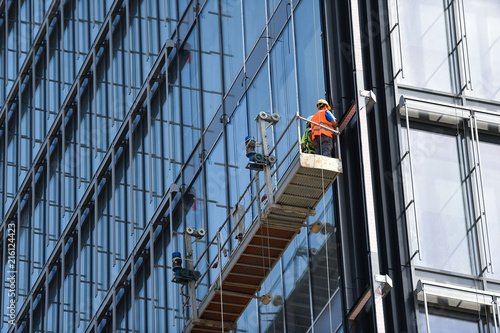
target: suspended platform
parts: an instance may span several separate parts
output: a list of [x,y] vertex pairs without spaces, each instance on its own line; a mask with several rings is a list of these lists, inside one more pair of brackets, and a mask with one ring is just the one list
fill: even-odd
[[[193,313],[185,328],[185,332],[217,332],[234,330],[238,319],[257,293],[271,271],[301,228],[307,227],[306,222],[307,218],[315,215],[315,209],[325,193],[343,170],[340,159],[301,153],[297,152],[284,175],[273,190],[274,204],[272,199],[268,204],[262,204],[261,213],[253,222],[221,270],[218,278],[213,283],[206,295],[197,307],[192,307]],[[259,297],[266,305],[266,296],[269,303],[270,294]]]

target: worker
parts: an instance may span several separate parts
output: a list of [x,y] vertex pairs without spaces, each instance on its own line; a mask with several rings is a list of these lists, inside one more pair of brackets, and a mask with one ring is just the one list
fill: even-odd
[[301,149],[302,153],[314,154],[315,152],[314,147],[314,143],[312,137],[312,132],[310,120],[313,119],[311,115],[307,120],[306,128],[301,140]]
[[[315,154],[332,157],[333,143],[333,135],[334,133],[317,125],[311,123],[312,135],[312,139],[314,143],[315,149]],[[333,130],[337,128],[338,125],[336,119],[333,115],[331,111],[331,107],[327,101],[323,99],[319,99],[316,105],[318,110],[311,120],[312,122],[316,123]]]

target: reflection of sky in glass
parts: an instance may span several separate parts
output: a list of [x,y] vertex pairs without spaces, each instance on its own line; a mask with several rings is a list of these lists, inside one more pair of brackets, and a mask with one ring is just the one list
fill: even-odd
[[492,100],[498,100],[500,97],[500,80],[498,74],[500,71],[500,61],[498,55],[500,52],[500,29],[498,29],[500,22],[500,3],[496,0],[465,0],[464,4],[469,62],[470,66],[472,86],[472,90],[466,90],[466,94],[475,96]]
[[443,7],[443,2],[438,2],[431,0],[426,0],[422,1],[400,1],[399,10],[400,15],[402,48],[403,57],[404,79],[400,76],[401,83],[408,84],[435,90],[452,92],[451,71],[448,47],[449,43],[447,35],[449,29],[447,28],[445,11]]
[[481,168],[483,179],[484,193],[484,197],[486,209],[486,214],[490,235],[490,240],[493,265],[495,273],[494,275],[485,273],[497,279],[500,279],[500,243],[497,241],[500,237],[500,206],[498,202],[500,198],[500,175],[498,172],[498,156],[500,156],[500,145],[481,141],[479,146],[481,157]]
[[467,233],[467,218],[464,209],[465,198],[463,185],[461,177],[461,162],[458,157],[456,136],[440,134],[436,131],[431,132],[411,129],[412,155],[414,165],[415,200],[418,214],[418,221],[420,232],[422,259],[418,264],[441,270],[457,272],[471,275],[471,263]]
[[[459,333],[463,332],[465,333],[484,332],[480,328],[478,321],[470,321],[462,319],[448,317],[429,314],[429,327],[431,332],[448,333]],[[425,314],[421,312],[419,320],[422,333],[427,333],[427,328]]]

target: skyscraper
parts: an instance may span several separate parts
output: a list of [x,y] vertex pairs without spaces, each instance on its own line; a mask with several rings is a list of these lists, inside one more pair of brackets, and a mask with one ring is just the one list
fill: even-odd
[[[0,186],[1,332],[174,332],[195,331],[292,332],[496,332],[500,327],[500,177],[496,169],[500,150],[500,41],[500,4],[493,0],[418,1],[400,0],[87,0],[4,0],[0,2]],[[340,125],[334,151],[341,170],[332,177],[323,165],[299,183],[291,182],[299,155],[300,138],[319,98],[328,100]],[[248,139],[255,138],[255,157],[249,150]]]

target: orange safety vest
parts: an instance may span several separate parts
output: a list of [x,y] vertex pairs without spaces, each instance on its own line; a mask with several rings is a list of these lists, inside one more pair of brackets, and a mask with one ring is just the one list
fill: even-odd
[[[334,128],[331,122],[327,120],[325,113],[326,112],[325,110],[321,110],[316,113],[311,119],[311,121],[320,124],[320,125],[334,129]],[[312,123],[311,124],[312,134],[312,138],[313,140],[318,136],[322,134],[331,137],[333,137],[333,132],[328,131]]]

